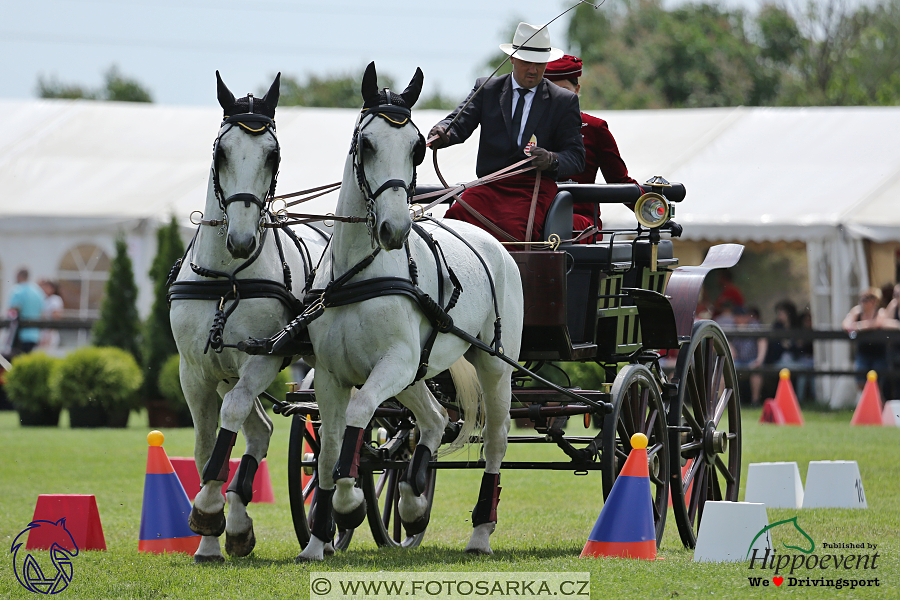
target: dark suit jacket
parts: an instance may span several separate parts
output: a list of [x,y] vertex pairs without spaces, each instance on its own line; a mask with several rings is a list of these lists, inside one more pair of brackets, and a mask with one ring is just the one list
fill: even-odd
[[[585,166],[585,154],[581,132],[582,121],[577,95],[544,79],[538,84],[522,137],[522,146],[517,148],[512,127],[512,74],[507,74],[490,80],[447,132],[452,144],[464,142],[480,124],[481,129],[476,169],[477,176],[482,177],[526,158],[522,148],[535,135],[538,146],[558,154],[559,170],[543,172],[554,179],[565,179],[582,171]],[[438,124],[446,127],[457,114],[465,102]],[[467,101],[483,82],[485,78],[479,78]]]

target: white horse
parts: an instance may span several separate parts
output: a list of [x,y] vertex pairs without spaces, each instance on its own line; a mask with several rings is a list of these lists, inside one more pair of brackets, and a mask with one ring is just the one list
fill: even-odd
[[[255,546],[255,534],[245,506],[252,500],[252,484],[259,462],[266,456],[273,426],[258,398],[284,365],[285,356],[247,355],[232,346],[249,338],[263,339],[276,333],[295,316],[297,299],[302,297],[306,278],[318,261],[326,243],[323,236],[308,226],[301,234],[302,243],[296,244],[286,232],[265,225],[273,223],[267,204],[273,193],[281,152],[275,133],[274,113],[279,94],[280,73],[263,99],[249,96],[236,100],[217,74],[218,98],[225,116],[215,144],[203,219],[170,291],[170,320],[180,356],[180,379],[195,426],[195,460],[203,482],[190,515],[190,529],[204,536],[194,557],[196,562],[223,561],[218,536],[226,532],[226,551],[233,556],[247,556]],[[246,451],[226,496],[230,507],[226,522],[221,488],[227,477],[230,453],[239,429],[246,439]],[[223,398],[221,412],[217,407],[220,394]]]
[[[500,466],[506,450],[511,395],[510,378],[513,367],[453,334],[438,333],[426,361],[422,352],[434,328],[409,287],[411,261],[418,266],[418,287],[445,309],[454,291],[454,274],[462,291],[456,306],[448,311],[454,325],[486,344],[497,343],[496,327],[501,317],[503,349],[514,361],[518,355],[523,317],[522,287],[518,267],[505,249],[485,231],[457,220],[448,222],[460,237],[432,223],[425,227],[440,246],[436,253],[419,234],[410,234],[412,223],[408,198],[413,195],[415,167],[424,157],[425,141],[411,121],[409,111],[421,92],[422,74],[419,69],[402,95],[378,89],[374,62],[367,67],[362,86],[364,103],[344,170],[337,215],[366,218],[368,224],[336,222],[332,241],[316,274],[313,290],[329,287],[323,296],[324,314],[308,326],[316,357],[315,386],[321,421],[321,450],[318,460],[319,486],[310,541],[297,560],[321,560],[334,531],[331,514],[343,529],[358,526],[366,514],[362,491],[355,486],[362,435],[379,404],[393,396],[414,412],[421,435],[401,487],[399,516],[410,536],[425,529],[429,516],[423,490],[429,462],[439,447],[449,417],[426,387],[424,380],[452,367],[464,356],[474,367],[483,392],[485,473],[473,517],[474,531],[465,551],[492,554],[488,538],[495,528]],[[404,293],[369,294],[377,286],[406,289]],[[473,421],[478,408],[465,411],[469,421]],[[446,313],[437,319],[446,324]],[[352,387],[359,387],[351,399]]]

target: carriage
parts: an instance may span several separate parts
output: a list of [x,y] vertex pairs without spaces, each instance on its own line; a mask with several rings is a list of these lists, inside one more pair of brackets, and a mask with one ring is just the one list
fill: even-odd
[[[544,244],[512,252],[523,280],[525,315],[520,361],[528,371],[565,373],[558,365],[590,362],[606,376],[600,389],[582,389],[577,381],[566,381],[568,394],[533,380],[522,371],[513,374],[511,418],[524,423],[533,431],[509,435],[509,443],[553,444],[561,451],[556,461],[503,461],[502,469],[551,469],[583,474],[599,470],[605,499],[629,453],[632,433],[646,434],[657,544],[662,539],[670,497],[683,545],[693,548],[706,500],[738,501],[741,469],[740,403],[734,365],[726,336],[714,321],[693,318],[704,279],[710,270],[731,267],[739,260],[743,247],[729,243],[711,248],[702,266],[680,267],[672,249],[672,206],[685,198],[685,187],[657,177],[649,181],[650,194],[631,184],[590,185],[562,184],[543,225]],[[418,430],[413,413],[392,399],[380,405],[366,431],[359,462],[358,483],[366,499],[368,525],[378,546],[416,547],[426,534],[407,535],[398,516],[399,484],[413,454]],[[317,482],[318,414],[314,389],[293,389],[274,410],[292,419],[288,462],[290,503],[297,540],[304,547],[310,539],[309,514]],[[635,203],[636,228],[601,231],[602,240],[584,244],[570,242],[573,204]],[[433,394],[456,418],[464,418],[455,402],[453,383],[445,372],[427,382]],[[483,461],[452,460],[431,461],[426,488],[430,511],[437,474],[443,469],[485,468]],[[585,434],[567,435],[564,428],[569,418],[584,420]],[[335,548],[347,549],[354,531],[337,529]],[[419,185],[417,191],[424,196],[443,187]],[[457,425],[451,422],[444,441],[452,439]]]
[[[495,527],[500,468],[599,471],[606,497],[629,453],[632,433],[645,433],[657,544],[662,538],[670,495],[682,543],[693,546],[707,500],[738,500],[741,468],[740,406],[734,365],[727,339],[715,322],[693,319],[706,273],[735,265],[743,247],[729,244],[713,247],[700,267],[679,267],[669,238],[681,232],[671,219],[674,204],[685,198],[685,187],[655,176],[642,188],[636,185],[561,185],[542,226],[543,244],[529,243],[509,254],[484,230],[457,220],[451,229],[408,203],[424,196],[452,197],[440,187],[416,185],[416,167],[425,156],[426,141],[412,122],[410,110],[422,89],[421,70],[402,94],[378,89],[374,62],[363,76],[364,107],[354,129],[330,240],[312,227],[298,234],[289,229],[291,213],[271,209],[280,156],[274,118],[279,77],[263,98],[236,98],[218,77],[218,96],[225,115],[214,146],[205,210],[186,255],[172,270],[169,293],[172,327],[181,356],[180,377],[195,424],[195,459],[203,482],[189,518],[191,529],[203,536],[195,562],[223,561],[218,537],[226,533],[226,550],[233,556],[248,556],[257,542],[246,506],[253,500],[252,479],[267,450],[273,426],[258,398],[292,356],[315,354],[317,389],[293,389],[285,402],[275,401],[275,412],[293,418],[288,463],[291,510],[303,560],[321,560],[331,547],[346,549],[365,518],[379,546],[413,547],[421,543],[430,517],[437,474],[443,468],[484,470],[468,552],[491,554],[489,538]],[[584,245],[571,237],[574,204],[632,204],[639,224],[634,228],[600,231]],[[560,451],[557,461],[503,461],[508,443],[552,443]],[[577,363],[591,364],[605,376],[600,389],[582,389],[577,379],[554,384],[549,376]],[[226,495],[231,506],[226,520],[221,491],[238,430],[248,445]],[[449,460],[439,451],[469,442],[483,444],[479,461]],[[510,417],[530,424],[532,435],[508,434]],[[564,427],[581,416],[586,433],[567,436]]]

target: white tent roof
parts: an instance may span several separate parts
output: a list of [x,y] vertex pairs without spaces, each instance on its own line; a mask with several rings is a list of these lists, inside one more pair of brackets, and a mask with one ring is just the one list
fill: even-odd
[[[639,181],[658,174],[686,185],[689,195],[676,209],[676,220],[685,226],[685,237],[738,240],[820,240],[841,225],[858,236],[879,240],[900,240],[900,211],[895,210],[900,192],[900,147],[888,133],[900,130],[900,107],[872,108],[746,108],[596,112],[608,121],[631,173]],[[186,221],[191,211],[203,209],[212,145],[222,117],[218,107],[198,108],[84,101],[37,100],[0,102],[6,123],[0,130],[0,216],[146,218],[175,216]],[[283,156],[278,192],[286,193],[339,181],[358,111],[347,109],[292,108],[277,109],[278,134]],[[477,140],[439,152],[439,165],[450,183],[473,179]],[[624,207],[610,206],[603,208],[605,225],[630,224],[634,219]],[[443,111],[414,110],[414,119],[424,133],[447,112]],[[332,211],[337,197],[333,193],[303,207],[304,211]],[[437,182],[429,155],[419,172],[419,182]]]

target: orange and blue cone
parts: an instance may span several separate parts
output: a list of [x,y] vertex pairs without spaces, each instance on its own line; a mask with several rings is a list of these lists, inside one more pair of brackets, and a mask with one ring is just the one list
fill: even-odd
[[596,523],[580,556],[584,557],[615,557],[654,560],[656,556],[656,539],[646,449],[649,440],[643,433],[635,433],[631,439],[632,449],[603,507]]
[[147,438],[149,444],[139,539],[139,551],[151,553],[183,552],[191,554],[195,553],[202,537],[190,530],[188,523],[191,505],[186,493],[162,445],[164,437],[160,431],[151,431]]

